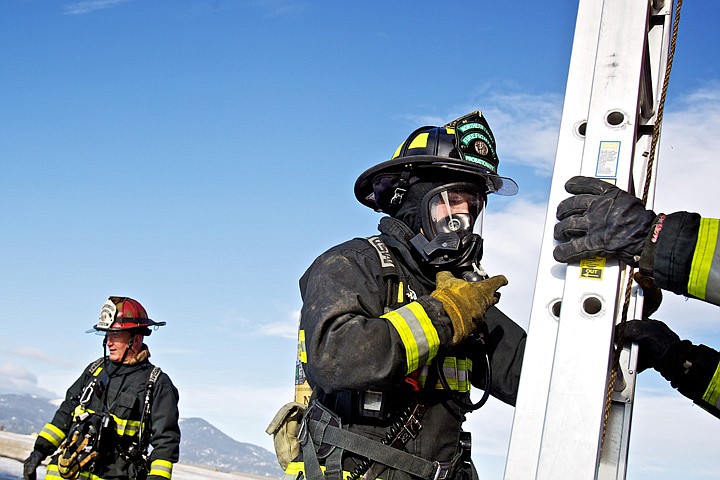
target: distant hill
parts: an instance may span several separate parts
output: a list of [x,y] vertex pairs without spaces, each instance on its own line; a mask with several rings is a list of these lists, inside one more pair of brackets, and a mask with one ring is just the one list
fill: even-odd
[[52,417],[58,406],[47,399],[29,395],[4,394],[0,394],[0,430],[3,430],[15,433],[26,434],[38,433],[42,428]]
[[200,418],[181,419],[180,425],[182,434],[181,445],[181,459],[182,463],[209,466],[224,472],[240,472],[264,476],[281,477],[283,473],[277,462],[276,455],[265,449],[251,444],[236,441]]
[[[181,463],[208,467],[221,472],[236,472],[265,477],[280,478],[283,473],[278,464],[275,454],[262,447],[234,440],[201,418],[189,418],[180,420],[181,435]],[[39,432],[52,417],[57,407],[56,402],[30,395],[0,394],[0,430],[27,435]]]

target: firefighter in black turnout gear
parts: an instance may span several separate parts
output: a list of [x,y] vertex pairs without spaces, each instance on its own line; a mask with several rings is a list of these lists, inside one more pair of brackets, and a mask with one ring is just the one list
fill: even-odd
[[151,320],[140,303],[130,297],[110,297],[102,307],[99,322],[89,331],[104,334],[103,345],[105,355],[88,366],[68,390],[65,398],[52,419],[38,435],[33,451],[24,463],[24,480],[35,480],[37,468],[46,457],[53,455],[47,469],[45,479],[76,479],[99,480],[121,479],[144,480],[167,480],[172,478],[172,466],[178,461],[180,438],[178,404],[178,391],[166,374],[149,362],[150,353],[142,338],[151,334],[152,329],[166,324]]
[[286,468],[286,478],[339,479],[346,475],[367,480],[477,478],[469,455],[470,435],[462,430],[465,415],[488,397],[473,404],[470,395],[471,384],[509,404],[515,403],[526,333],[494,306],[500,298],[496,291],[508,282],[502,275],[488,278],[479,263],[482,255],[481,222],[487,194],[515,195],[517,188],[515,181],[497,175],[496,142],[485,118],[478,110],[442,127],[427,126],[415,130],[390,159],[363,172],[355,183],[355,195],[361,203],[387,215],[380,220],[379,235],[368,238],[356,238],[331,248],[317,258],[299,281],[303,302],[300,325],[307,361],[302,365],[313,393],[298,432],[302,454]]

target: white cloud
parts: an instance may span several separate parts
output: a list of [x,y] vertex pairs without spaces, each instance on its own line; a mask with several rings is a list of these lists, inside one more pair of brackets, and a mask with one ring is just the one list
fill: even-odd
[[483,90],[481,100],[450,109],[442,115],[406,115],[401,118],[413,125],[444,125],[450,121],[475,110],[480,109],[487,119],[496,138],[501,161],[531,167],[535,173],[543,177],[549,177],[552,173],[562,109],[562,96],[553,94],[541,95],[534,95],[519,93],[502,93],[488,87]]
[[561,116],[562,98],[555,95],[536,96],[525,94],[505,94],[491,97],[489,102],[484,108],[484,112],[487,116],[502,152],[502,161],[531,167],[535,173],[544,176],[550,176],[552,172]]
[[280,321],[267,323],[259,325],[258,329],[258,333],[262,335],[293,339],[296,339],[298,334],[298,327],[300,316],[300,311],[294,311],[287,319]]
[[717,133],[720,129],[720,86],[714,85],[689,94],[678,102],[680,109],[666,112],[662,131],[661,144],[658,159],[658,175],[655,206],[656,210],[667,212],[681,210],[696,211],[707,216],[716,217],[720,215],[717,209],[717,166],[720,153],[720,137]]
[[507,209],[497,212],[490,209],[486,215],[483,228],[484,246],[483,266],[490,275],[504,274],[508,279],[509,284],[501,289],[502,295],[499,307],[519,324],[527,329],[537,269],[546,210],[546,204],[535,204],[519,199],[510,203]]
[[66,5],[64,9],[64,13],[70,15],[76,15],[89,13],[98,10],[110,8],[120,5],[120,4],[128,2],[130,0],[85,0],[74,4]]
[[0,393],[5,393],[26,394],[35,395],[47,398],[54,398],[56,395],[45,389],[39,387],[36,375],[31,372],[24,367],[14,363],[6,362],[0,364]]
[[48,364],[71,368],[78,367],[79,363],[70,359],[55,357],[57,356],[50,355],[46,352],[36,347],[18,347],[13,349],[12,349],[10,353],[18,357],[39,361]]

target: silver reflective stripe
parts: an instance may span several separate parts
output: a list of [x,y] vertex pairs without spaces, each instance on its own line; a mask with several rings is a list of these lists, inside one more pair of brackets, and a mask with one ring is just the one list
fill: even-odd
[[58,447],[65,437],[65,433],[51,423],[47,423],[39,434],[39,436],[50,442],[50,443],[56,447]]
[[429,362],[437,353],[440,343],[438,333],[424,309],[418,302],[412,302],[393,311],[384,314],[381,318],[386,318],[396,329],[405,347],[407,366],[407,373],[411,373]]
[[[469,380],[472,367],[472,361],[466,358],[460,359],[453,357],[445,357],[443,364],[443,372],[446,380],[451,390],[461,392],[466,392],[470,391],[470,384]],[[421,386],[425,386],[430,369],[437,368],[433,364],[423,366],[420,372],[419,382]],[[434,387],[436,389],[443,389],[442,385],[439,380]]]

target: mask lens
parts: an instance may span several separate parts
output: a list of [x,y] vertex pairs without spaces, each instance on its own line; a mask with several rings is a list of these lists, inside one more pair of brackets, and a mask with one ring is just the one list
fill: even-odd
[[436,193],[430,200],[428,205],[433,234],[454,232],[462,237],[474,231],[475,223],[480,217],[485,201],[485,197],[477,191],[462,189],[448,189]]

